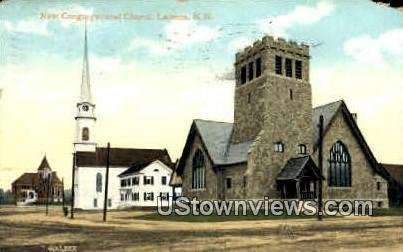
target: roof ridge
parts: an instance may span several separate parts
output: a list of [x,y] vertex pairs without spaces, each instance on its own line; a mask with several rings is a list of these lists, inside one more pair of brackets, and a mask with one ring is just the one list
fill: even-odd
[[197,121],[212,122],[219,123],[234,124],[231,122],[218,121],[206,119],[193,119],[193,121]]
[[403,167],[403,164],[399,164],[385,163],[380,163],[381,165],[385,165],[396,166]]
[[342,99],[340,100],[339,100],[327,103],[319,106],[313,107],[313,109],[316,109],[327,106],[337,103],[345,103],[343,99]]
[[[110,147],[110,149],[114,149],[127,150],[154,150],[163,151],[167,151],[167,149],[165,148],[160,149],[150,148],[132,148],[116,147]],[[96,149],[107,149],[107,147],[96,147]]]

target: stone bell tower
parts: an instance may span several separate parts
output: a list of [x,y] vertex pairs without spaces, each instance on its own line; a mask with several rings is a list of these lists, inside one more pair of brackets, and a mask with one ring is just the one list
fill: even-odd
[[87,33],[87,28],[85,25],[84,51],[83,62],[82,77],[80,98],[76,105],[77,109],[75,118],[76,122],[76,132],[75,137],[74,148],[75,152],[86,151],[95,152],[96,148],[95,136],[94,132],[96,119],[95,114],[95,104],[92,99],[90,81],[90,76],[88,56]]
[[275,40],[272,36],[265,36],[262,40],[258,40],[251,46],[236,54],[235,69],[236,80],[234,110],[234,127],[231,140],[233,144],[248,141],[254,141],[249,154],[246,176],[248,180],[248,185],[256,184],[247,188],[246,194],[250,197],[256,197],[277,195],[276,182],[276,177],[288,159],[295,157],[312,153],[312,113],[311,86],[309,80],[309,46],[282,39]]

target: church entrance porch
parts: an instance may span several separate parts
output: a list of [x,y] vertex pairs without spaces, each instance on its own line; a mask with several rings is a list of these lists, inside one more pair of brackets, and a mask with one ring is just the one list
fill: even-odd
[[320,179],[324,179],[320,175],[319,170],[313,161],[310,156],[301,157],[289,159],[277,177],[277,187],[280,193],[282,199],[315,199],[317,196],[317,183]]
[[303,179],[278,181],[278,188],[280,192],[282,200],[283,199],[315,199],[317,196],[317,191],[316,180],[312,180],[303,178],[305,179]]

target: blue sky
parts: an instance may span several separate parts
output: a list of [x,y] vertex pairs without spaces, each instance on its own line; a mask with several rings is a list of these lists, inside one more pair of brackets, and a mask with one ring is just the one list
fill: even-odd
[[[378,159],[384,162],[403,163],[402,150],[403,112],[401,108],[403,97],[403,13],[391,8],[380,6],[368,0],[342,1],[205,1],[177,0],[173,1],[114,1],[113,5],[108,1],[71,1],[67,4],[62,1],[6,1],[0,5],[0,35],[2,48],[0,62],[0,89],[3,89],[0,103],[0,187],[7,187],[18,174],[35,169],[46,152],[52,166],[65,177],[69,178],[74,124],[75,103],[79,97],[80,74],[82,62],[84,21],[65,18],[69,16],[101,17],[87,22],[88,27],[91,82],[97,105],[97,136],[100,146],[111,140],[113,146],[152,148],[167,148],[175,159],[180,155],[192,118],[232,121],[233,111],[233,64],[235,52],[267,34],[282,37],[311,45],[311,78],[314,106],[344,98],[352,112],[358,112],[359,125]],[[147,16],[149,20],[135,20],[127,17],[135,15]],[[184,16],[189,20],[176,20],[172,17]],[[123,16],[113,21],[110,16]]]

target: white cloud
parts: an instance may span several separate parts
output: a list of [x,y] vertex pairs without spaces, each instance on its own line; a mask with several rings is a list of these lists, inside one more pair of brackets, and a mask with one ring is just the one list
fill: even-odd
[[134,50],[144,48],[148,49],[149,52],[153,55],[163,55],[168,53],[171,49],[168,45],[162,42],[158,42],[154,40],[143,38],[136,38],[131,41],[128,49],[131,51]]
[[250,38],[245,37],[241,37],[236,39],[235,39],[231,41],[228,45],[228,51],[231,53],[237,52],[237,51],[241,50],[249,45],[251,45],[253,42],[254,41]]
[[44,35],[46,36],[51,35],[50,34],[47,28],[47,23],[46,21],[36,20],[21,20],[14,24],[7,20],[2,22],[2,26],[8,31],[11,32],[26,33],[30,33]]
[[362,132],[375,155],[379,161],[394,163],[403,163],[403,156],[401,155],[403,148],[398,141],[402,138],[403,114],[402,105],[403,95],[403,76],[399,71],[398,66],[382,69],[376,68],[360,67],[353,63],[342,63],[326,66],[319,66],[314,68],[310,77],[312,85],[313,101],[314,106],[320,105],[337,100],[341,99],[345,100],[350,111],[358,114],[358,124]]
[[293,26],[298,25],[304,25],[311,24],[317,22],[323,18],[331,13],[334,8],[334,6],[326,2],[319,2],[315,7],[301,6],[297,6],[288,14],[271,17],[262,20],[258,20],[257,23],[259,27],[263,32],[271,35],[275,37],[287,37],[287,29]]
[[384,68],[388,65],[386,57],[391,56],[400,58],[403,54],[403,29],[394,29],[386,32],[375,38],[370,37],[369,35],[365,35],[352,38],[346,41],[343,46],[344,52],[358,62],[380,68]]
[[197,25],[196,21],[182,20],[175,20],[168,23],[165,27],[165,31],[168,42],[175,44],[184,45],[196,43],[201,42],[210,42],[214,40],[218,37],[218,29],[214,28],[211,28],[207,26]]
[[161,40],[159,41],[154,40],[145,38],[136,38],[132,40],[128,50],[135,50],[139,48],[147,48],[151,54],[156,55],[163,55],[197,43],[205,43],[214,41],[219,35],[218,28],[212,28],[207,26],[199,25],[194,21],[190,20],[174,20],[165,25],[164,29],[164,33],[160,35]]

